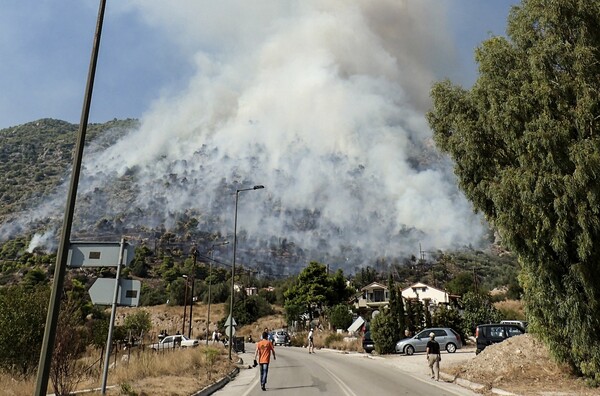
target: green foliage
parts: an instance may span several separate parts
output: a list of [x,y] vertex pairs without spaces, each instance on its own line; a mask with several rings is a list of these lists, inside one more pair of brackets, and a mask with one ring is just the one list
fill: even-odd
[[393,329],[394,333],[394,339],[399,340],[404,333],[405,325],[404,308],[404,304],[401,293],[399,289],[394,283],[392,276],[390,275],[388,280],[389,300],[389,312],[391,319],[394,323]]
[[362,288],[376,281],[377,279],[377,274],[376,270],[369,266],[360,269],[354,277],[353,282],[354,287],[360,290]]
[[463,327],[463,320],[458,310],[453,308],[449,308],[443,305],[439,305],[436,310],[433,314],[431,319],[432,321],[432,327],[448,327],[453,329],[458,332],[463,340],[466,340],[466,336]]
[[472,273],[462,272],[457,274],[453,279],[446,283],[445,288],[448,293],[459,295],[463,295],[468,292],[475,292],[475,286],[474,277]]
[[332,307],[329,313],[329,319],[332,326],[336,329],[347,329],[352,323],[352,314],[347,305],[343,304],[339,304],[333,307]]
[[489,296],[487,295],[469,292],[463,296],[461,301],[463,306],[463,323],[462,330],[465,334],[474,335],[477,324],[496,323],[500,321],[501,317],[500,313],[493,305]]
[[328,348],[334,343],[338,342],[342,342],[344,338],[342,334],[334,333],[332,333],[327,335],[324,341],[324,345],[327,349]]
[[140,306],[151,306],[156,305],[165,304],[168,299],[168,295],[163,283],[157,285],[149,286],[146,282],[142,282],[141,290],[140,295]]
[[22,284],[23,282],[24,287],[33,288],[39,284],[43,285],[48,283],[48,278],[46,272],[40,268],[34,268],[26,273],[23,278]]
[[32,289],[21,286],[9,286],[0,288],[0,336],[0,368],[23,376],[33,373],[37,367],[45,327],[36,324],[45,323],[50,291],[49,287],[40,285]]
[[148,332],[152,327],[151,316],[149,312],[144,310],[139,310],[131,314],[127,315],[124,321],[124,327],[126,331],[130,332],[134,336],[139,336]]
[[[285,299],[285,304],[288,320],[299,320],[301,314],[308,313],[310,321],[314,318],[317,310],[322,310],[325,305],[329,306],[333,306],[346,301],[352,291],[346,287],[345,279],[341,270],[338,270],[333,276],[329,276],[325,265],[313,261],[299,274],[296,282],[289,287],[284,293]],[[294,317],[289,313],[294,312]],[[302,306],[302,310],[297,308]]]
[[382,311],[372,319],[370,326],[371,336],[375,344],[376,351],[381,354],[395,353],[395,344],[399,339],[396,334],[397,332],[396,321],[391,316],[388,311]]
[[457,162],[455,173],[465,194],[498,230],[505,244],[518,255],[522,268],[520,279],[531,329],[545,340],[553,354],[587,377],[600,379],[600,348],[589,348],[600,343],[600,246],[596,243],[600,234],[600,117],[600,77],[600,34],[600,2],[566,1],[525,0],[511,11],[507,31],[510,38],[494,37],[484,42],[476,52],[480,75],[470,92],[445,81],[432,88],[433,108],[427,115],[437,145]]
[[270,315],[274,312],[270,304],[262,297],[258,295],[248,296],[242,296],[242,292],[236,294],[233,316],[240,327],[254,322],[262,317]]

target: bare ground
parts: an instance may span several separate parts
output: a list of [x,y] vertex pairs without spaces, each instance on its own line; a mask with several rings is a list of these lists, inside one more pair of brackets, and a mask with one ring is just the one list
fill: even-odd
[[545,345],[530,334],[526,334],[519,336],[511,337],[503,342],[489,346],[479,354],[467,360],[448,367],[442,370],[452,375],[486,386],[486,393],[490,393],[491,388],[498,388],[519,395],[566,395],[579,395],[584,396],[600,395],[600,389],[588,387],[582,379],[570,373],[569,367],[556,363],[550,355]]

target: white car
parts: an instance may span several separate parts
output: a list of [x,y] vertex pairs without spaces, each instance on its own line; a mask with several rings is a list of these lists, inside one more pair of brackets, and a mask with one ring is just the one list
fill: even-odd
[[178,335],[168,335],[158,342],[160,343],[151,344],[150,347],[153,350],[161,350],[177,348],[197,347],[199,345],[199,341],[190,339],[183,335],[176,334]]

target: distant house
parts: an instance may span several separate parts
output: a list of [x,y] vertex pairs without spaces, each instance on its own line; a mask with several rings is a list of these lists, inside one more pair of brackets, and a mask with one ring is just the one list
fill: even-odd
[[389,301],[389,295],[388,288],[384,285],[377,282],[374,282],[366,286],[361,289],[361,293],[355,300],[355,307],[360,309],[361,308],[370,308],[377,309],[382,307],[388,305]]
[[256,287],[249,287],[245,289],[246,293],[247,296],[258,295],[258,288]]
[[418,282],[402,290],[402,295],[404,299],[414,299],[426,303],[426,305],[432,305],[436,306],[441,304],[448,305],[456,303],[459,297],[448,293],[447,292],[423,283]]
[[[402,290],[403,301],[410,300],[417,300],[424,303],[428,306],[434,307],[440,305],[453,305],[457,303],[459,296],[453,295],[441,290],[423,283],[418,282]],[[377,310],[386,306],[389,304],[389,292],[387,286],[377,282],[374,282],[360,289],[360,294],[355,295],[353,299],[354,306],[358,309]]]

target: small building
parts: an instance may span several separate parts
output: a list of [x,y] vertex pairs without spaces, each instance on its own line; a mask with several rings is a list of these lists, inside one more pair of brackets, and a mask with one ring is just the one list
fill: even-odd
[[436,306],[441,304],[445,305],[449,305],[457,302],[459,296],[451,295],[445,291],[436,288],[420,282],[418,282],[402,290],[402,297],[405,299],[413,299],[427,304],[425,305],[432,305]]
[[388,305],[389,301],[389,293],[388,288],[384,285],[377,282],[374,282],[366,286],[361,289],[361,293],[358,297],[355,302],[355,307],[359,309],[362,308],[369,308],[378,309]]
[[258,295],[258,288],[256,287],[247,287],[249,288],[245,288],[246,295],[249,296]]

